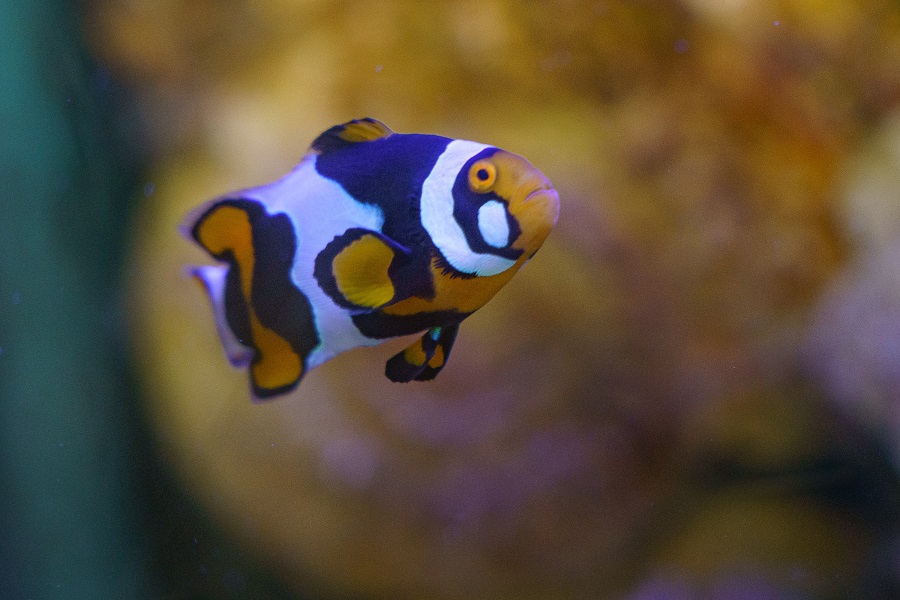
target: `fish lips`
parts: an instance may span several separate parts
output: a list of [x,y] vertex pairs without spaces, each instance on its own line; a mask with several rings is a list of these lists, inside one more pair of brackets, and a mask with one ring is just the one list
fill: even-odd
[[537,185],[524,186],[516,201],[510,203],[510,211],[519,223],[522,233],[514,245],[530,254],[537,250],[557,222],[559,213],[559,197],[557,191],[545,181]]

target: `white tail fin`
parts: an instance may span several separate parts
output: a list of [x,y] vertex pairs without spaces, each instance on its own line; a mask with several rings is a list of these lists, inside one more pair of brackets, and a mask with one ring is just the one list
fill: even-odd
[[228,324],[225,307],[225,284],[230,266],[225,265],[218,265],[214,266],[199,266],[191,268],[189,274],[202,284],[208,295],[213,310],[216,327],[228,358],[232,365],[240,368],[247,367],[251,362],[254,351],[240,342]]

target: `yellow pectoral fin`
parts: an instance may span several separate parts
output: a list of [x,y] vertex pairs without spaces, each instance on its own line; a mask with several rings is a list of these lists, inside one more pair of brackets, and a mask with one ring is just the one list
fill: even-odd
[[375,234],[364,234],[344,247],[333,259],[332,270],[338,293],[355,306],[374,309],[385,305],[394,298],[395,289],[389,274],[389,268],[395,256],[395,251]]

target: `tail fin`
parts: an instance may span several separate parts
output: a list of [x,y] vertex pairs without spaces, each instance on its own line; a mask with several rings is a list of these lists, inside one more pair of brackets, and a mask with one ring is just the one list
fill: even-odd
[[189,272],[192,277],[202,285],[208,296],[212,309],[217,330],[229,361],[234,367],[244,368],[250,365],[253,357],[253,349],[241,343],[236,336],[229,325],[226,314],[225,301],[225,284],[230,266],[224,265],[200,266],[191,268]]
[[225,199],[208,204],[189,215],[182,227],[182,232],[202,246],[214,259],[227,264],[194,268],[193,274],[205,287],[212,303],[217,328],[229,359],[237,367],[248,367],[254,399],[260,400],[283,395],[295,388],[305,373],[307,356],[319,342],[310,303],[306,297],[293,283],[291,276],[296,245],[296,235],[289,218],[283,214],[270,215],[260,202],[247,199]]

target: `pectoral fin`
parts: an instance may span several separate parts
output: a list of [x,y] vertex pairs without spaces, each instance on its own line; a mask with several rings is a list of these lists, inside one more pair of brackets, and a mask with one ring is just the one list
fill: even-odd
[[391,273],[405,261],[409,253],[407,249],[378,232],[360,228],[351,228],[331,242],[317,255],[314,274],[321,288],[339,305],[349,309],[372,310],[382,307],[400,299]]
[[395,382],[424,381],[433,380],[446,363],[456,337],[459,325],[436,327],[429,330],[418,340],[404,350],[387,361],[385,373],[390,380]]

